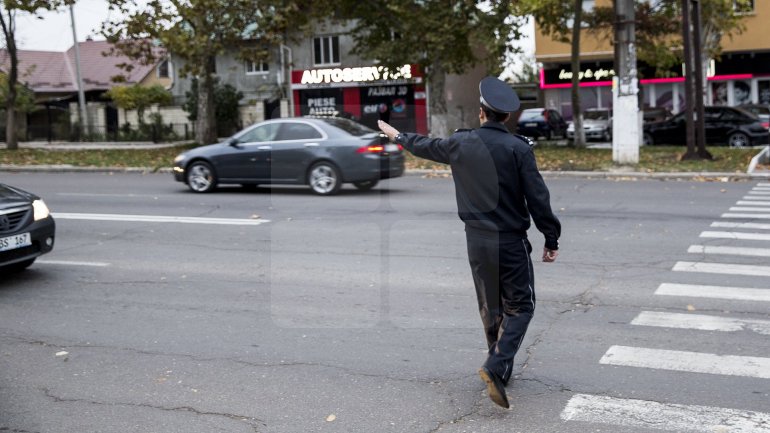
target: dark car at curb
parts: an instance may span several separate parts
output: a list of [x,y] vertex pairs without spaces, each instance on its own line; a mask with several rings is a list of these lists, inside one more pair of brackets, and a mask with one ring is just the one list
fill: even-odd
[[543,138],[547,140],[557,137],[565,138],[568,126],[566,122],[559,113],[555,110],[543,108],[531,108],[522,111],[517,122],[517,133],[534,139]]
[[18,271],[26,268],[32,264],[38,256],[49,252],[53,249],[55,236],[55,222],[46,205],[41,198],[34,194],[12,186],[0,183],[0,276],[9,271]]
[[[709,106],[705,108],[704,120],[706,140],[706,144],[713,145],[726,145],[732,147],[741,147],[761,145],[767,145],[770,141],[770,132],[762,123],[756,115],[743,109],[736,107]],[[661,122],[644,123],[644,145],[666,144],[681,145],[686,143],[686,120],[683,112]]]
[[193,192],[209,192],[222,184],[238,184],[248,187],[267,184],[308,185],[317,195],[332,195],[339,191],[343,183],[351,183],[360,190],[372,189],[380,180],[401,176],[405,169],[405,158],[403,148],[399,145],[388,143],[384,135],[349,119],[330,117],[302,117],[267,120],[248,127],[221,143],[197,147],[181,154],[175,159],[173,169],[175,180],[186,183]]

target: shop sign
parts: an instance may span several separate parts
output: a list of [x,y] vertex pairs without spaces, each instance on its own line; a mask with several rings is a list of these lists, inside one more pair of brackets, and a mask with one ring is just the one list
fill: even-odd
[[[579,74],[579,81],[589,80],[593,80],[598,81],[610,79],[612,77],[616,75],[614,69],[603,69],[605,68],[580,70]],[[567,81],[571,80],[573,76],[572,72],[565,69],[561,69],[558,76],[559,80]]]
[[412,79],[412,74],[411,65],[405,65],[395,71],[393,71],[381,66],[342,68],[307,70],[302,73],[301,84],[305,85],[310,84],[321,84],[362,83],[380,81],[407,79]]

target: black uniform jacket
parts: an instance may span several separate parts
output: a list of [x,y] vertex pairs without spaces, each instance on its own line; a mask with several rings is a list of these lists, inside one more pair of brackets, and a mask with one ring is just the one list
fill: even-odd
[[502,123],[488,121],[477,130],[459,130],[448,138],[432,138],[412,133],[404,133],[399,143],[415,155],[438,162],[450,164],[455,184],[458,213],[468,228],[486,231],[493,231],[526,237],[526,232],[530,226],[530,213],[538,230],[544,234],[546,248],[556,250],[561,229],[560,222],[551,209],[549,192],[537,167],[532,148],[520,138],[511,134]]

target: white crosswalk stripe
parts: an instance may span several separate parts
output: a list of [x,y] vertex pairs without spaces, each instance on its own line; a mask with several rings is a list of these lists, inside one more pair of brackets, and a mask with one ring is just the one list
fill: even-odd
[[741,200],[736,203],[737,205],[746,206],[770,206],[770,201],[748,200]]
[[753,301],[770,302],[770,289],[735,287],[704,285],[661,283],[655,293],[656,295],[693,297],[747,301]]
[[770,413],[706,406],[673,404],[633,399],[624,399],[583,394],[576,394],[569,401],[560,415],[563,421],[579,421],[606,424],[681,432],[770,433]]
[[[617,426],[613,431],[624,431],[630,428],[653,429],[680,432],[770,433],[770,413],[751,411],[722,407],[675,404],[583,394],[576,394],[568,402],[561,414],[563,421],[578,421]],[[725,213],[721,215],[722,219],[758,221],[713,221],[709,227],[726,230],[703,231],[699,238],[712,239],[726,239],[720,245],[698,244],[689,246],[687,253],[707,255],[710,261],[677,261],[672,268],[672,272],[715,274],[714,281],[734,275],[758,277],[770,277],[770,266],[745,263],[722,263],[723,257],[736,256],[761,258],[755,260],[765,264],[770,256],[770,248],[747,242],[770,242],[770,224],[756,220],[770,219],[770,182],[758,184]],[[711,353],[696,351],[673,350],[677,347],[658,348],[612,345],[599,360],[600,364],[618,368],[662,370],[703,375],[715,375],[770,379],[770,357]],[[725,333],[754,333],[753,338],[767,338],[770,334],[770,320],[715,315],[664,311],[642,311],[630,322],[631,326]],[[655,296],[664,296],[748,302],[770,302],[770,286],[761,287],[763,279],[757,279],[759,287],[743,287],[691,284],[661,283],[654,293]],[[727,347],[717,343],[714,347]],[[672,338],[678,334],[666,334]]]
[[727,332],[750,331],[763,335],[770,335],[770,321],[764,320],[758,320],[742,319],[696,314],[644,311],[631,321],[632,325],[669,328]]
[[770,358],[748,356],[720,355],[708,353],[621,346],[617,345],[611,347],[600,360],[600,364],[644,368],[650,368],[686,372],[762,378],[763,379],[770,379]]
[[270,222],[270,220],[254,219],[219,218],[197,217],[166,216],[146,215],[101,214],[73,213],[53,213],[53,218],[58,219],[85,220],[98,221],[148,222],[165,223],[200,224],[227,225],[259,225]]
[[671,271],[686,272],[693,272],[738,275],[757,276],[770,276],[770,266],[749,265],[699,262],[680,261],[675,264]]
[[758,223],[746,223],[724,222],[719,221],[711,223],[711,227],[720,228],[730,228],[751,229],[755,229],[770,230],[770,224]]
[[700,234],[700,238],[720,238],[725,239],[748,240],[765,240],[770,241],[770,234],[762,233],[731,232],[721,231],[705,231]]
[[693,245],[688,248],[688,253],[707,254],[717,254],[732,255],[747,256],[770,257],[770,248],[751,248],[737,247],[723,246]]

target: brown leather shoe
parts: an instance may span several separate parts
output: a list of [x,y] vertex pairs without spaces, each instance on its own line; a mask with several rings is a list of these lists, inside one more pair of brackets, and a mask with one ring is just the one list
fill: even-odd
[[482,380],[486,383],[489,396],[492,401],[503,408],[509,408],[509,404],[502,379],[485,367],[482,367],[478,372]]

